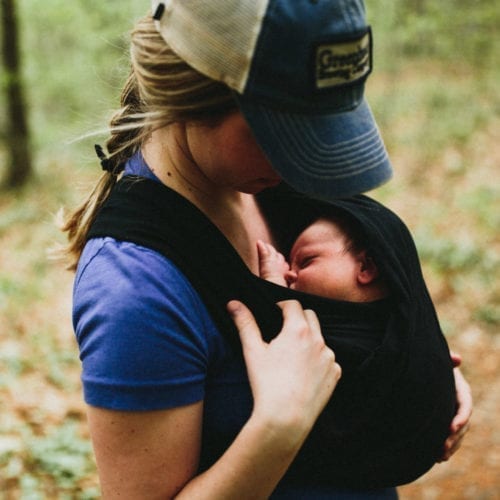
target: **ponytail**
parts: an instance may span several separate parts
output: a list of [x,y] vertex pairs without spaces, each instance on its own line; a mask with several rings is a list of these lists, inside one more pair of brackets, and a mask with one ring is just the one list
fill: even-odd
[[67,233],[68,244],[61,252],[69,270],[75,270],[87,239],[87,234],[101,207],[109,195],[128,159],[139,150],[143,142],[153,130],[167,126],[175,121],[210,121],[218,119],[237,107],[231,92],[225,85],[210,79],[190,67],[171,50],[157,31],[151,16],[147,16],[138,22],[131,35],[131,55],[132,67],[121,94],[121,107],[112,117],[110,123],[110,136],[105,144],[110,156],[101,159],[105,171],[89,196],[61,225],[61,230]]
[[[110,122],[110,136],[106,143],[110,155],[105,160],[101,159],[105,171],[88,197],[61,225],[61,230],[67,233],[68,244],[62,252],[67,264],[67,269],[75,271],[77,264],[86,242],[88,232],[100,209],[116,182],[126,160],[136,151],[139,146],[140,129],[128,126],[131,122],[130,117],[140,113],[140,101],[134,81],[133,72],[128,78],[123,90],[121,98],[122,108],[115,113]],[[107,165],[105,169],[103,161],[106,161]]]

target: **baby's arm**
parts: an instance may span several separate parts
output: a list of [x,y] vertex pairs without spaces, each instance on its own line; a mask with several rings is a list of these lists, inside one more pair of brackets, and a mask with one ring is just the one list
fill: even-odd
[[285,273],[289,270],[289,266],[283,255],[276,250],[273,246],[258,239],[257,244],[257,248],[259,260],[259,274],[261,278],[281,286],[287,286],[285,278]]

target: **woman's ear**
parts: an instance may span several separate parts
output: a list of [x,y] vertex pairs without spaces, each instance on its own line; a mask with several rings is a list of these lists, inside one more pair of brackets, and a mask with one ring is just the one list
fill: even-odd
[[368,255],[366,251],[361,251],[357,256],[357,258],[359,265],[357,277],[358,283],[365,285],[372,283],[379,275],[378,269],[375,263],[372,258]]

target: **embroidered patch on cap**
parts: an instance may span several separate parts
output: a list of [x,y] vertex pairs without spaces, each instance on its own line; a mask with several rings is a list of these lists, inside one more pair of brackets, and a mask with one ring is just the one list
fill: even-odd
[[347,40],[324,43],[316,46],[315,59],[315,81],[317,89],[323,89],[351,84],[355,83],[367,77],[371,71],[372,67],[372,48],[371,31],[369,30],[356,38],[351,38]]

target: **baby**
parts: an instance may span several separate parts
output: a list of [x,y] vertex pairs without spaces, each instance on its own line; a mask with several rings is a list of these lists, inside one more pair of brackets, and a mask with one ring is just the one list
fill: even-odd
[[291,289],[332,299],[354,302],[371,302],[386,297],[388,293],[387,288],[372,257],[368,253],[359,236],[349,227],[348,222],[339,217],[319,218],[299,234],[292,247],[288,261],[271,245],[262,241],[256,242],[259,258],[259,276],[278,285],[287,286]]

